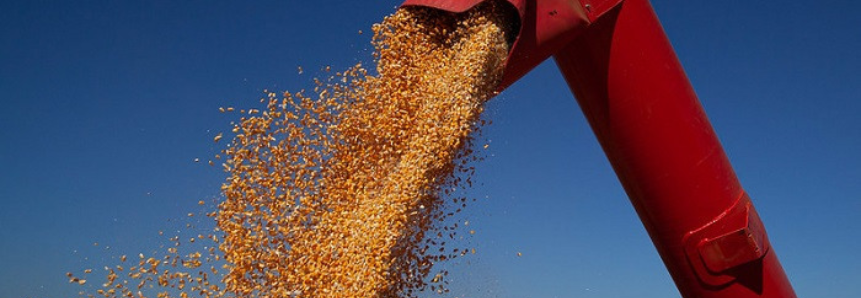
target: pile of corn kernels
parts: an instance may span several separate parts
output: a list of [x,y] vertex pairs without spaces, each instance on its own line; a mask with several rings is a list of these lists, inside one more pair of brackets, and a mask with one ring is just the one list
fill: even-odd
[[[213,233],[182,240],[174,236],[165,254],[156,258],[139,255],[135,262],[122,255],[120,265],[105,268],[107,279],[92,297],[414,297],[422,290],[445,292],[445,270],[434,270],[434,264],[476,251],[466,247],[455,247],[457,224],[445,221],[466,206],[467,199],[450,195],[451,191],[466,184],[473,160],[470,133],[479,126],[483,103],[494,95],[508,51],[501,4],[489,1],[465,13],[455,15],[422,8],[405,7],[373,27],[376,69],[372,75],[359,64],[317,84],[312,96],[300,93],[266,94],[265,108],[244,110],[225,108],[221,112],[238,112],[242,115],[233,131],[234,137],[222,154],[228,178],[221,188],[224,198],[209,215],[217,222]],[[180,242],[196,241],[213,242],[202,251],[180,253]],[[68,274],[70,280],[83,285],[87,280]]]

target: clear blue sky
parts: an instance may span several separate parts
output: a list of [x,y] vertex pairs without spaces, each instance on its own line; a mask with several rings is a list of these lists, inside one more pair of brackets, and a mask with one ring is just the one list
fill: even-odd
[[[219,106],[253,107],[264,89],[283,91],[309,87],[311,78],[326,64],[338,70],[369,58],[368,45],[370,26],[392,11],[399,1],[316,1],[224,2],[217,1],[0,1],[0,247],[0,297],[74,297],[79,289],[66,283],[64,272],[116,263],[111,256],[152,251],[165,242],[156,231],[179,229],[185,213],[197,210],[196,201],[216,198],[223,174],[205,163],[220,148],[211,142],[214,135],[229,128],[230,117],[217,112]],[[653,4],[742,181],[759,210],[785,268],[800,297],[861,297],[861,157],[861,32],[860,5],[854,1],[778,2],[677,1],[655,0]],[[481,199],[466,212],[478,234],[470,240],[480,253],[453,265],[453,290],[461,297],[673,297],[679,296],[555,65],[550,60],[488,104],[487,117],[495,121],[485,132],[491,156],[480,165],[472,195]],[[299,64],[307,70],[303,76],[296,73]]]

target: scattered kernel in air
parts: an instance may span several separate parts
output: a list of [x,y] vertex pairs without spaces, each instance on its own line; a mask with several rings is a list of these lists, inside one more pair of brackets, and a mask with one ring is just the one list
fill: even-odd
[[87,280],[83,279],[79,279],[75,278],[72,280],[75,281],[77,284],[82,285],[86,284]]
[[[95,293],[103,297],[165,298],[290,297],[314,298],[325,297],[363,298],[382,297],[418,297],[423,290],[447,294],[447,271],[434,269],[436,264],[466,255],[468,250],[450,243],[457,235],[458,222],[469,223],[451,218],[466,206],[467,199],[458,197],[457,190],[473,183],[466,177],[475,170],[465,162],[473,159],[473,134],[486,101],[494,95],[508,51],[504,28],[503,6],[494,1],[486,1],[467,12],[455,15],[417,7],[403,8],[372,27],[376,75],[358,64],[325,80],[315,80],[314,97],[301,92],[278,94],[264,90],[264,108],[240,109],[240,119],[234,124],[232,139],[215,159],[224,158],[223,166],[228,176],[220,188],[224,198],[207,215],[215,220],[214,231],[188,238],[178,230],[162,251],[123,266],[106,267],[106,282]],[[219,108],[219,112],[234,112],[234,107]],[[217,143],[223,136],[220,132],[213,140]]]

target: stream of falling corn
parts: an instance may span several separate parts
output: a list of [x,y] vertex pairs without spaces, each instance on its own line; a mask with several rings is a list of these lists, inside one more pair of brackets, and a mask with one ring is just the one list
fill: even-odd
[[[325,81],[318,81],[312,96],[301,93],[266,94],[264,108],[238,111],[230,107],[221,111],[243,113],[233,130],[234,137],[222,154],[228,178],[222,186],[223,199],[209,216],[216,221],[215,232],[186,240],[213,242],[204,250],[181,254],[178,236],[163,254],[154,256],[120,257],[122,264],[106,268],[107,280],[93,293],[81,292],[82,296],[131,297],[415,297],[422,289],[443,293],[445,270],[435,274],[434,264],[467,254],[470,249],[453,245],[458,225],[443,222],[466,206],[467,199],[448,196],[450,190],[472,182],[457,173],[470,173],[470,134],[479,124],[484,102],[494,95],[508,51],[501,5],[489,1],[465,13],[455,15],[422,8],[402,8],[373,27],[375,75],[357,65]],[[68,273],[70,281],[84,285],[87,279]]]

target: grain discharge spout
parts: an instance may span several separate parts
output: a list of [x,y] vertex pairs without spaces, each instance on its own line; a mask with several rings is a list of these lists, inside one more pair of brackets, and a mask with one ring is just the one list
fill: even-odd
[[[570,87],[682,296],[708,298],[796,297],[750,198],[741,185],[648,0],[509,0],[511,15],[511,30],[516,32],[499,89],[508,87],[544,60],[553,57]],[[467,11],[484,0],[407,0],[403,6],[425,6],[456,13]]]

